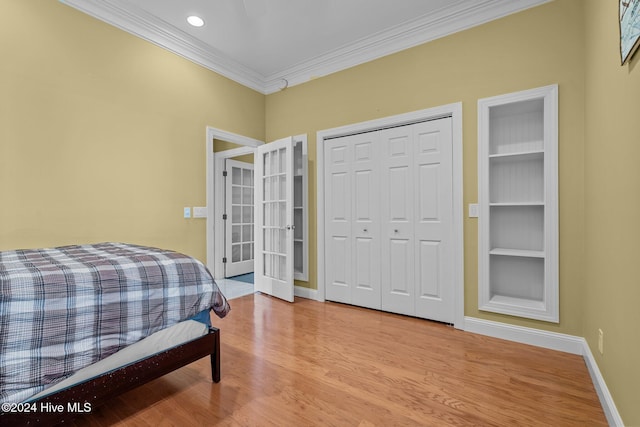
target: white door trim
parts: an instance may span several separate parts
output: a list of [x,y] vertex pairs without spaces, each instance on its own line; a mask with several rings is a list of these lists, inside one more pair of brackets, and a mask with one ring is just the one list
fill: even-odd
[[453,157],[452,161],[454,245],[454,327],[464,330],[464,258],[463,221],[463,161],[462,138],[462,102],[446,105],[354,124],[318,131],[316,140],[317,160],[317,240],[317,267],[318,287],[317,298],[320,302],[325,300],[325,274],[324,270],[325,262],[324,256],[325,246],[324,211],[325,207],[324,200],[324,140],[337,137],[423,121],[446,117],[452,117]]
[[[265,142],[208,126],[206,130],[206,198],[207,207],[206,230],[206,264],[216,280],[224,278],[224,270],[221,256],[224,252],[224,226],[222,221],[215,221],[215,218],[222,218],[224,207],[224,183],[222,179],[216,179],[216,171],[224,170],[224,159],[246,154],[251,154],[255,152],[255,148]],[[244,146],[239,148],[213,153],[213,144],[214,138]]]

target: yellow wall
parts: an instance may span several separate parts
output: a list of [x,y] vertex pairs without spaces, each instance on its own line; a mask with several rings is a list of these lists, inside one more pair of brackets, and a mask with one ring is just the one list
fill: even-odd
[[[310,287],[317,288],[316,181],[316,131],[324,129],[461,101],[463,105],[464,204],[465,315],[579,335],[582,323],[584,222],[583,151],[584,127],[584,55],[582,13],[582,2],[573,0],[559,0],[517,14],[368,63],[267,96],[266,137],[270,140],[306,132],[309,138],[310,270]],[[559,83],[560,145],[559,149],[560,223],[560,325],[531,321],[477,311],[477,220],[466,218],[466,206],[477,201],[477,99],[546,85]]]
[[[586,245],[584,294],[585,302],[583,331],[625,424],[629,426],[640,426],[640,308],[640,276],[637,268],[640,256],[640,51],[628,65],[620,66],[617,1],[588,0],[586,4],[585,23],[586,44],[585,179]],[[604,355],[597,351],[598,327],[604,331]]]
[[3,0],[0,6],[0,249],[47,246],[102,241],[122,241],[159,246],[185,252],[205,260],[205,220],[182,218],[183,206],[205,206],[205,138],[207,125],[264,140],[265,96],[53,0]]

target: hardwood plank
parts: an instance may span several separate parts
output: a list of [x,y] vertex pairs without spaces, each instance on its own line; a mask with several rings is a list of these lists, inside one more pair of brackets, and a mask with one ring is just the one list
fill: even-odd
[[439,323],[344,305],[300,299],[291,304],[260,294],[233,299],[231,313],[224,319],[213,318],[214,324],[221,329],[222,382],[211,383],[209,358],[205,358],[114,399],[110,403],[75,421],[75,426],[150,426],[177,425],[278,426],[319,425],[326,426],[465,426],[470,425],[493,426],[516,425],[541,426],[607,426],[606,420],[582,357],[459,331]]

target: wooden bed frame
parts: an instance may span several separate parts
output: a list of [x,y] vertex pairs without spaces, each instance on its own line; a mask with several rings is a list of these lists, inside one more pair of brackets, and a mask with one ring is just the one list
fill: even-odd
[[[201,337],[134,362],[41,398],[30,403],[35,403],[36,412],[26,413],[16,413],[0,412],[0,425],[12,426],[53,425],[62,424],[82,415],[84,409],[93,410],[110,399],[164,375],[208,355],[211,359],[212,379],[217,384],[220,380],[220,333],[218,328],[210,328],[209,333]],[[62,411],[54,411],[53,408],[62,408]],[[72,409],[68,405],[75,405]],[[85,406],[88,402],[91,407]]]

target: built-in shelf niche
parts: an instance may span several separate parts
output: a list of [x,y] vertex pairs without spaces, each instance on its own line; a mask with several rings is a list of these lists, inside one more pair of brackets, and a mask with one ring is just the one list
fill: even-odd
[[294,189],[293,202],[294,244],[293,248],[294,254],[294,280],[308,281],[308,183],[307,179],[308,174],[307,167],[308,160],[306,135],[302,135],[294,138],[294,151],[293,155],[294,161],[293,169]]
[[479,308],[483,310],[554,322],[559,322],[558,293],[557,120],[557,84],[536,89],[483,99],[478,101],[479,127],[478,153],[479,157]]

